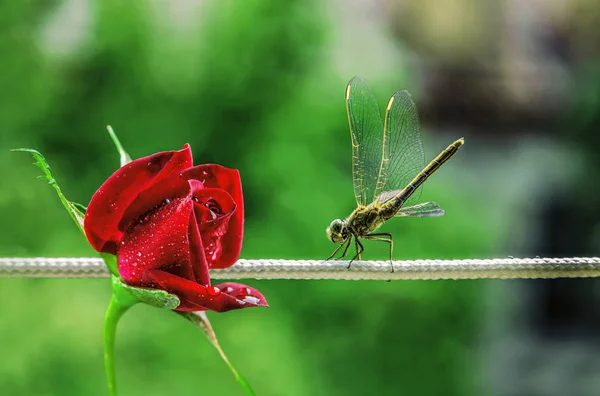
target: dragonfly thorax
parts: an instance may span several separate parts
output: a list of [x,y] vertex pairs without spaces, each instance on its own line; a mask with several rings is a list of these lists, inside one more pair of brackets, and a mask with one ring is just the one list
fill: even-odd
[[351,233],[359,237],[363,237],[379,228],[387,219],[383,217],[382,207],[378,204],[374,203],[367,206],[362,206],[362,205],[355,209],[345,221],[348,229]]
[[349,230],[347,226],[347,222],[340,219],[334,219],[330,225],[326,230],[328,238],[335,243],[342,243],[347,240],[350,235]]

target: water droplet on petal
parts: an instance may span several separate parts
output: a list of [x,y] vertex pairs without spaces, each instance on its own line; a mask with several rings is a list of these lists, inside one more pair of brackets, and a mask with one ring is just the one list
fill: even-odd
[[258,304],[260,303],[260,299],[256,297],[252,296],[246,296],[243,300],[246,302],[257,305]]
[[221,294],[221,292],[219,288],[214,286],[208,286],[207,289],[207,293],[211,296],[217,296]]

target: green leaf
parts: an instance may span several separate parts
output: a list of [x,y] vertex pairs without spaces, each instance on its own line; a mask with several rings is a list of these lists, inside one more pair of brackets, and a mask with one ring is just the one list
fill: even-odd
[[10,150],[14,152],[27,152],[31,153],[35,160],[35,165],[43,171],[43,175],[39,177],[49,182],[49,184],[53,186],[57,193],[59,198],[82,233],[85,235],[83,226],[84,222],[85,206],[70,201],[65,197],[52,174],[51,169],[43,155],[36,150],[25,148]]
[[243,390],[250,396],[255,396],[255,394],[248,383],[239,373],[231,363],[220,346],[219,342],[205,312],[203,311],[199,311],[195,312],[175,312],[184,317],[202,330],[213,345],[217,350],[234,375],[236,379],[240,384]]
[[132,161],[132,159],[129,154],[125,151],[118,138],[110,125],[108,125],[107,128],[108,131],[110,136],[114,143],[120,156],[120,166],[123,166]]

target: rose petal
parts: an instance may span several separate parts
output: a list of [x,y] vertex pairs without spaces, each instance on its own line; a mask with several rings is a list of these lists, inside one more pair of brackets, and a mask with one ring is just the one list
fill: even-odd
[[230,282],[226,282],[216,285],[212,286],[217,288],[223,293],[227,294],[235,298],[253,306],[269,306],[263,294],[256,289],[252,287],[242,284]]
[[[191,194],[195,203],[195,209],[198,216],[199,223],[203,225],[207,231],[218,226],[229,218],[233,214],[236,209],[236,204],[231,196],[225,190],[213,188],[205,188],[197,189],[193,188]],[[195,182],[190,180],[190,183]]]
[[145,190],[141,192],[129,206],[125,212],[118,226],[120,230],[126,229],[130,223],[145,213],[150,209],[161,204],[163,201],[183,197],[190,196],[191,193],[190,188],[189,181],[181,176],[180,173],[177,173],[150,186]]
[[116,254],[116,245],[121,238],[123,232],[118,229],[118,225],[128,207],[142,191],[168,177],[192,166],[192,156],[190,147],[186,144],[181,151],[162,152],[135,160],[117,170],[94,194],[87,209],[84,224],[84,228],[89,242],[97,251]]
[[224,236],[228,234],[229,230],[229,222],[236,209],[236,205],[230,195],[224,190],[212,188],[206,188],[193,192],[194,208],[207,259],[209,266],[218,261],[231,248],[238,250],[239,246],[231,246],[223,243]]
[[[229,294],[222,291],[219,286],[205,286],[160,270],[150,270],[149,272],[159,286],[168,292],[176,295],[180,298],[181,304],[175,309],[179,311],[187,311],[210,310],[221,312],[249,307],[262,306],[267,305],[265,299],[259,292],[252,288],[248,288],[254,295],[245,295],[245,300],[239,299]],[[246,286],[240,285],[234,290],[239,290]]]
[[214,164],[203,165],[195,166],[182,172],[182,177],[198,180],[207,188],[216,188],[224,190],[232,197],[236,205],[235,211],[231,216],[228,222],[228,231],[221,239],[221,245],[227,247],[215,261],[209,260],[209,264],[210,268],[225,268],[234,264],[239,256],[242,246],[244,218],[244,210],[242,189],[239,171],[227,168]]
[[191,212],[188,229],[190,248],[190,258],[192,270],[193,271],[196,282],[205,285],[210,285],[209,269],[204,246],[201,236],[195,212],[192,210]]
[[[139,219],[138,223],[133,225],[125,232],[123,240],[118,248],[117,257],[119,274],[127,284],[138,286],[155,287],[152,277],[148,275],[148,270],[159,268],[163,271],[171,273],[175,276],[195,281],[196,279],[191,260],[198,260],[197,266],[208,268],[204,255],[203,247],[197,235],[197,230],[191,198],[179,198],[163,205]],[[189,230],[192,224],[192,242],[190,244]]]

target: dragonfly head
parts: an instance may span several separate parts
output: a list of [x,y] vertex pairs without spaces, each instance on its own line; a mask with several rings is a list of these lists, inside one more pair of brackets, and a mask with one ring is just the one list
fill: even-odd
[[349,232],[346,226],[345,222],[339,219],[335,219],[326,230],[328,238],[335,243],[342,243],[347,240],[349,236]]

